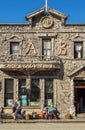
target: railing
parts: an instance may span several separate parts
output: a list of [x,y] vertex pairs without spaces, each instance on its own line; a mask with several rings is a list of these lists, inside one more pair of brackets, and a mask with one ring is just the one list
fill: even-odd
[[49,57],[41,55],[35,56],[37,55],[22,56],[24,55],[11,55],[7,56],[5,55],[1,55],[0,57],[0,61],[1,63],[10,62],[16,62],[14,61],[19,62],[24,62],[31,61],[29,62],[34,61],[38,61],[36,62],[41,61],[45,62],[44,61],[50,62],[54,62],[55,61],[60,63],[60,58],[56,56],[51,56]]

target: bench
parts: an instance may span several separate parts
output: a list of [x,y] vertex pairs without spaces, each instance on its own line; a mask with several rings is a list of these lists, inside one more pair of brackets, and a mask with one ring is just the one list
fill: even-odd
[[2,109],[4,110],[0,112],[0,115],[1,119],[13,119],[12,109]]
[[33,118],[42,118],[42,110],[40,109],[34,109],[33,112]]

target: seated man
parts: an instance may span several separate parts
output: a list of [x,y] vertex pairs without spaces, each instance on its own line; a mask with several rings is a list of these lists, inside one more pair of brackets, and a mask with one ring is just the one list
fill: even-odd
[[59,119],[58,114],[57,108],[55,108],[52,104],[51,106],[47,107],[48,113],[49,116],[47,116],[51,119]]

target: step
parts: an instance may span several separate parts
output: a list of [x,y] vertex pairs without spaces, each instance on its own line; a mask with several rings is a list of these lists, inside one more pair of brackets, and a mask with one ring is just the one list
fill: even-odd
[[85,118],[85,113],[79,113],[78,115],[77,113],[77,118]]

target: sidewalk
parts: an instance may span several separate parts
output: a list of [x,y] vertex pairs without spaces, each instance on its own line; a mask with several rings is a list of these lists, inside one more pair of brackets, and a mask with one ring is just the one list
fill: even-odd
[[35,119],[31,120],[33,119],[28,120],[24,120],[16,119],[18,120],[10,119],[2,119],[1,118],[0,123],[85,123],[85,118],[80,118],[78,119],[66,119],[52,120],[54,119],[50,120],[41,119],[37,119],[33,120]]

